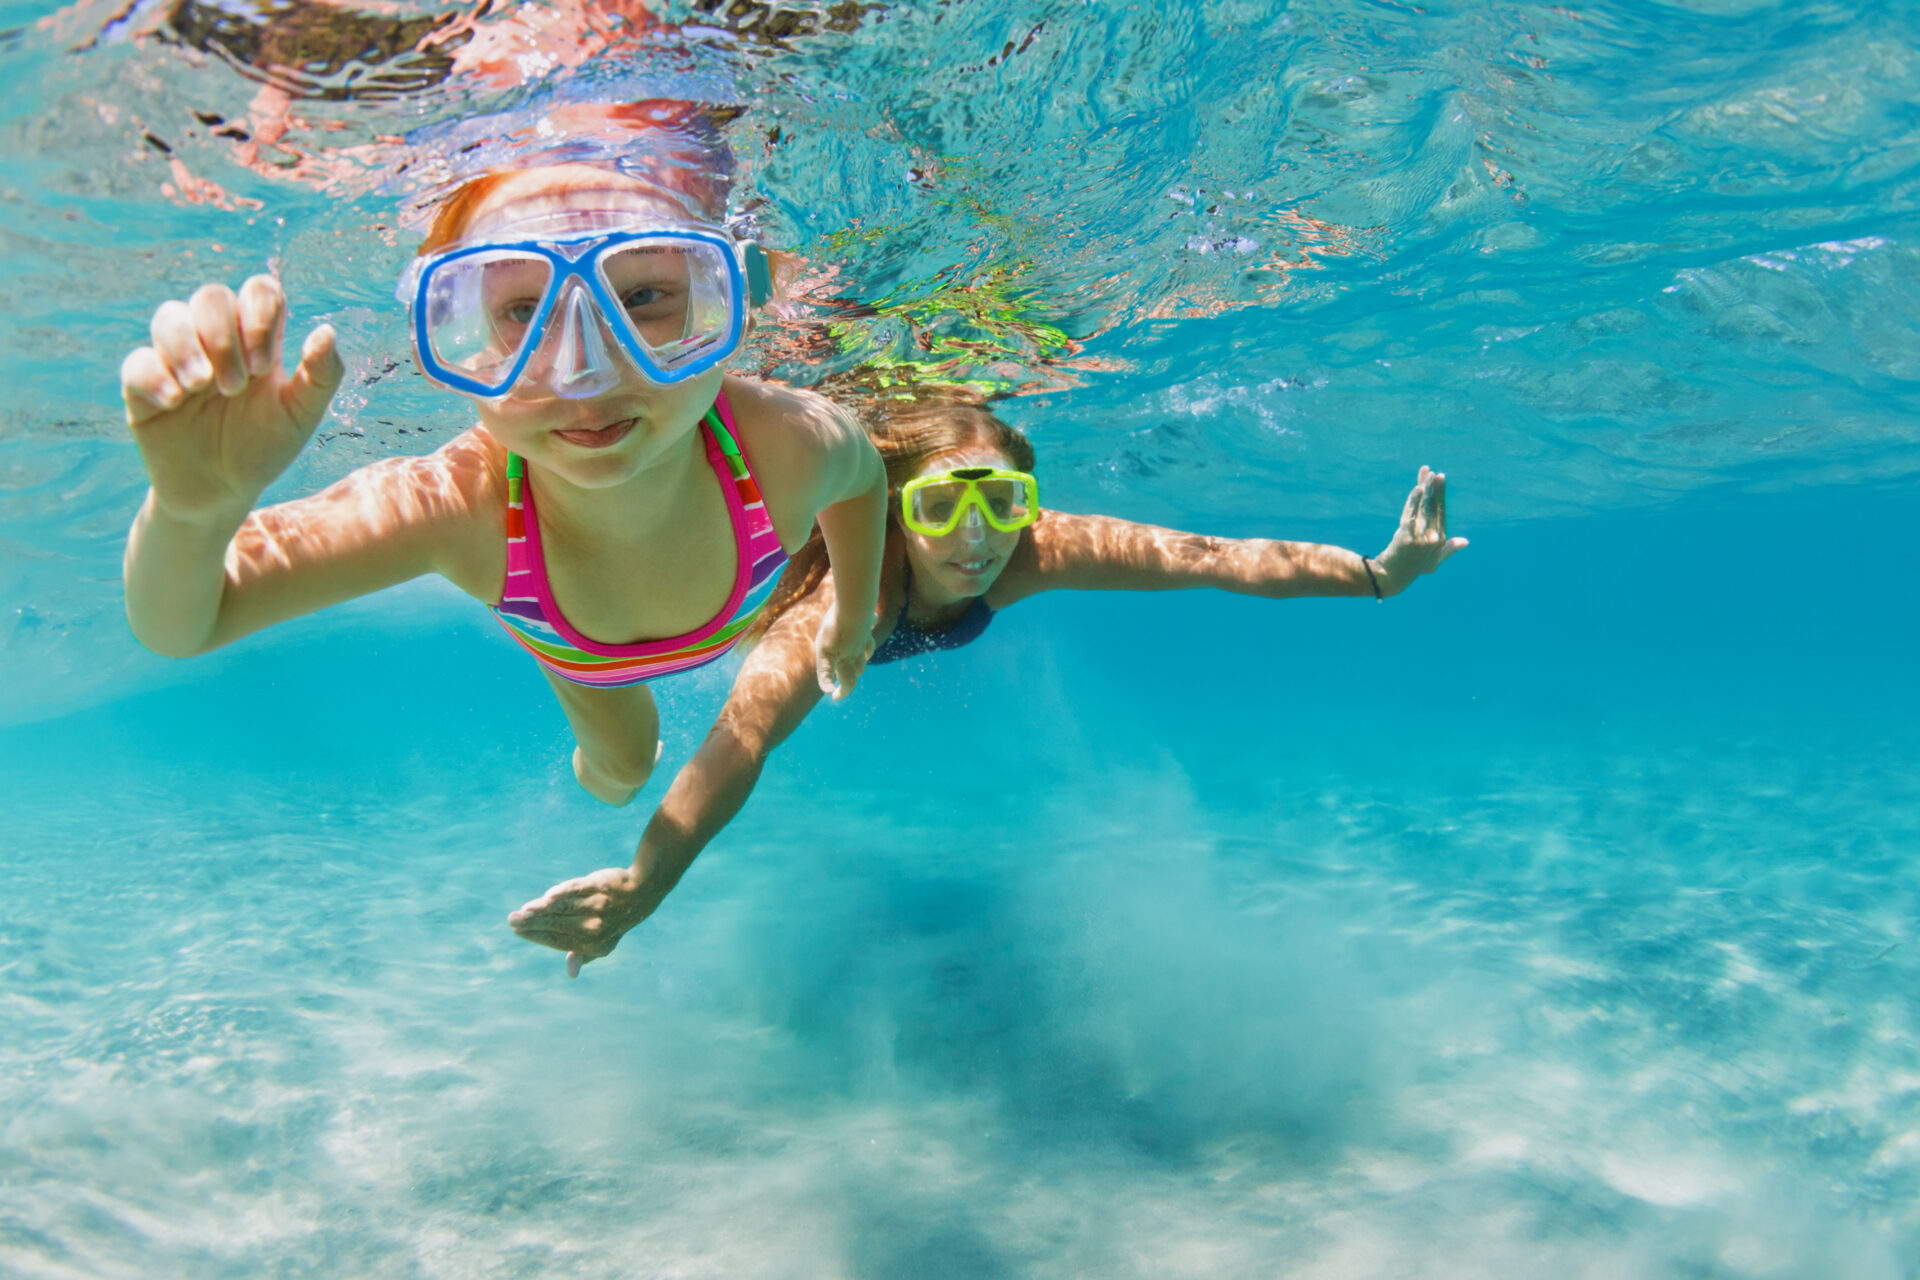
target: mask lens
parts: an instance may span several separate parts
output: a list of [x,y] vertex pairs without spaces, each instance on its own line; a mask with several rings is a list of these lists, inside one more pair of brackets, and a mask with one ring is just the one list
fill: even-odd
[[668,236],[634,242],[607,253],[598,264],[603,284],[621,311],[618,317],[664,372],[680,368],[725,344],[733,333],[736,302],[724,252],[717,246]]
[[1004,530],[1022,525],[1031,517],[1031,507],[1025,482],[1010,479],[988,478],[976,482],[989,516],[989,522]]
[[511,251],[490,251],[465,255],[431,266],[425,284],[425,333],[433,358],[441,365],[490,385],[503,377],[520,353],[552,278],[552,266],[542,257]]
[[956,481],[940,481],[917,488],[911,495],[909,505],[911,523],[917,531],[936,535],[948,531],[950,525],[954,524],[961,500],[967,492],[966,483]]

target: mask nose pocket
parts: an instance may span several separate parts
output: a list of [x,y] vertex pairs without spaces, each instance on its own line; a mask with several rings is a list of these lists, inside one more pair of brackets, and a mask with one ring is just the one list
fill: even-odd
[[557,308],[558,332],[548,380],[555,391],[564,398],[588,398],[610,389],[618,379],[614,359],[606,343],[596,308],[587,289],[577,283],[571,284]]

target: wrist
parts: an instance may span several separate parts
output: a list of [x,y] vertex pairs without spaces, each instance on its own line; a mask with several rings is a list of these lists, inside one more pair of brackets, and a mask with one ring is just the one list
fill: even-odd
[[662,888],[657,885],[658,876],[649,876],[637,860],[620,883],[621,894],[610,898],[607,916],[618,923],[618,932],[623,934],[651,916],[661,903],[671,885]]
[[635,919],[642,919],[651,914],[671,891],[688,868],[692,860],[676,842],[666,845],[650,844],[643,840],[622,884]]
[[1383,598],[1393,597],[1407,589],[1415,575],[1408,573],[1400,557],[1395,554],[1395,547],[1391,545],[1385,550],[1370,558]]
[[1377,602],[1384,602],[1385,597],[1393,593],[1388,568],[1376,557],[1370,557],[1362,553],[1358,553],[1362,572],[1361,586],[1363,595],[1369,595]]
[[843,639],[869,634],[873,629],[877,608],[877,600],[868,603],[865,608],[845,596],[836,596],[832,613],[832,619],[836,634]]
[[239,529],[253,509],[253,501],[236,498],[219,502],[177,505],[168,503],[157,488],[150,487],[141,514],[148,524],[164,526],[175,532],[219,537],[223,543]]

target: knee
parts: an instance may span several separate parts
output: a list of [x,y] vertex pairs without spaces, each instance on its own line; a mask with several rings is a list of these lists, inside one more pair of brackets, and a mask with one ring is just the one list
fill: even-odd
[[597,799],[616,807],[627,805],[649,779],[660,754],[661,744],[655,741],[651,755],[639,754],[588,754],[583,747],[576,746],[573,758],[575,776],[580,785]]

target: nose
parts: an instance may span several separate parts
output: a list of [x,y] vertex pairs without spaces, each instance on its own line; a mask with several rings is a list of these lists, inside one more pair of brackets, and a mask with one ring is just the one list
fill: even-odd
[[962,526],[966,542],[983,542],[986,538],[987,526],[977,505],[968,505]]
[[598,311],[586,287],[577,281],[570,281],[561,300],[556,305],[550,333],[541,344],[550,350],[545,380],[554,393],[566,399],[586,399],[610,390],[619,381],[614,357],[609,348]]

